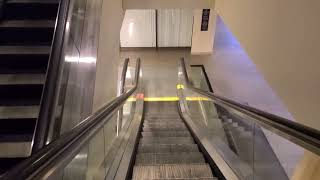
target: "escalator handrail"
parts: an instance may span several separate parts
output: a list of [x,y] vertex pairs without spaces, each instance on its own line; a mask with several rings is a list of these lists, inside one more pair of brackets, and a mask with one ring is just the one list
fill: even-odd
[[62,56],[67,21],[69,10],[70,0],[60,0],[59,3],[56,21],[51,48],[44,85],[40,103],[39,115],[37,120],[32,142],[32,153],[36,152],[43,147],[44,147],[48,138],[49,127],[54,117],[56,105],[58,98],[58,89],[60,86],[60,77],[62,73],[63,69],[64,58]]
[[140,64],[140,58],[138,58],[136,64],[136,69],[135,73],[134,86],[128,91],[122,94],[101,108],[96,112],[84,120],[70,131],[64,134],[60,137],[41,149],[31,156],[17,165],[0,177],[1,180],[22,179],[26,179],[30,176],[34,177],[42,172],[40,171],[50,168],[59,168],[56,166],[61,166],[61,163],[57,162],[56,158],[65,159],[75,149],[80,149],[83,145],[89,139],[88,136],[92,137],[96,133],[100,130],[109,119],[105,117],[110,117],[125,102],[137,89],[139,84]]
[[[184,58],[181,58],[179,66],[181,67],[183,76],[186,84],[187,88],[212,100],[216,103],[224,105],[228,107],[236,110],[254,119],[258,122],[263,124],[268,127],[270,127],[275,130],[276,133],[286,137],[290,140],[294,141],[298,144],[307,149],[319,155],[320,155],[320,131],[316,129],[312,128],[306,126],[288,119],[260,110],[250,106],[239,103],[227,98],[219,96],[211,92],[208,92],[198,88],[194,87],[193,83],[190,81],[186,67]],[[293,140],[293,138],[297,140]]]

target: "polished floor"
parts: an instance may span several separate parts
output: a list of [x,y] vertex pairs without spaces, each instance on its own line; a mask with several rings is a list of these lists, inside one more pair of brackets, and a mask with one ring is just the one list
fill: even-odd
[[[139,51],[135,50],[130,51],[128,50],[122,51],[120,55],[122,60],[129,58],[133,60],[139,57],[141,58],[142,74],[142,79],[143,85],[145,92],[145,96],[150,97],[170,97],[177,96],[176,91],[176,86],[178,78],[178,62],[181,57],[190,57],[190,49],[166,49],[162,50],[146,49],[140,49]],[[131,63],[132,66],[134,63]]]

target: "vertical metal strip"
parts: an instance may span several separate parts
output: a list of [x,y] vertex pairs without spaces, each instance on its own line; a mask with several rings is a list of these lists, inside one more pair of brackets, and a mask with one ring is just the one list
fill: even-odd
[[156,9],[155,12],[155,25],[156,39],[156,48],[158,51],[158,9]]

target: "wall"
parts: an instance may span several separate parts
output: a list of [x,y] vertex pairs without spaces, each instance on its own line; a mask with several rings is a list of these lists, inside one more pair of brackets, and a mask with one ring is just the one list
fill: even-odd
[[314,128],[320,129],[319,115],[320,99],[320,80],[319,82],[320,73],[319,69],[320,63],[320,38],[319,34],[320,30],[320,23],[319,19],[320,15],[320,1],[282,0],[283,1],[273,0],[266,1],[244,0],[240,1],[236,0],[217,0],[216,7],[219,14],[230,29],[240,42],[243,47],[267,81],[283,101],[296,120],[304,124]]
[[117,90],[117,74],[118,66],[120,58],[119,52],[120,42],[120,31],[124,14],[124,12],[122,9],[122,0],[103,0],[100,30],[99,45],[98,52],[97,67],[95,89],[93,108],[96,110],[114,98],[115,98]]
[[202,13],[202,9],[195,9],[194,11],[193,24],[192,43],[191,50],[191,54],[197,55],[204,54],[211,54],[213,50],[214,39],[215,31],[216,17],[216,13],[211,8],[210,13],[209,20],[208,31],[201,31]]
[[123,0],[123,8],[126,9],[164,9],[183,8],[201,8],[199,9],[208,8],[213,8],[215,0]]
[[[259,109],[290,119],[294,119],[288,111],[280,99],[265,80],[260,72],[241,46],[240,44],[226,26],[220,17],[218,16],[215,26],[216,30],[214,42],[213,54],[205,56],[191,56],[191,64],[204,64],[207,73],[215,93],[222,96],[229,98],[241,103],[248,104]],[[297,164],[300,160],[303,154],[303,149],[292,143],[266,130],[263,130],[270,144],[284,169],[289,177],[291,177]]]
[[286,118],[293,119],[293,118],[282,103],[279,98],[264,79],[253,62],[243,49],[237,40],[228,29],[219,16],[218,15],[215,26],[215,34],[213,51],[213,55],[195,55],[191,56],[191,64],[204,64],[211,83],[213,87],[214,92],[222,96],[232,99],[241,103],[244,103],[268,112],[273,113]]
[[140,9],[138,10],[126,10],[124,18],[121,29],[120,38],[121,47],[156,47],[156,11],[153,9]]

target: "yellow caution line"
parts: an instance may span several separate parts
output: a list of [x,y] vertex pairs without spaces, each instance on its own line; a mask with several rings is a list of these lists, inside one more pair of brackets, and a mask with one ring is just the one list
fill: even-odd
[[144,100],[145,101],[151,102],[160,101],[179,101],[179,98],[177,97],[145,97]]
[[[179,98],[177,97],[144,97],[144,101],[150,102],[154,102],[169,101],[179,101]],[[208,98],[200,97],[186,97],[186,100],[189,101],[213,101],[209,99]],[[135,97],[131,97],[127,100],[130,102],[136,101],[136,98]]]
[[212,101],[212,100],[207,98],[201,97],[186,97],[186,100],[189,101]]
[[129,97],[127,101],[131,102],[136,101],[136,98],[132,97]]

